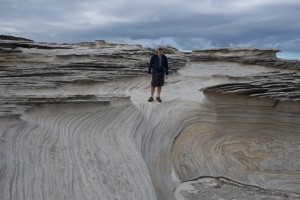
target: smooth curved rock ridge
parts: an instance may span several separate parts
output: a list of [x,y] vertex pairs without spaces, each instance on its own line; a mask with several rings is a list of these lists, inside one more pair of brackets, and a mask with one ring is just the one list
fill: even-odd
[[122,99],[129,99],[129,97],[123,96],[110,95],[110,96],[106,95],[98,96],[90,94],[91,95],[45,95],[41,96],[31,95],[20,95],[2,96],[0,100],[1,100],[0,116],[4,117],[14,115],[18,116],[22,116],[22,112],[34,109],[37,107],[42,106],[54,104],[67,104],[65,103],[76,104],[86,103],[93,104],[107,104],[117,99],[119,102],[121,98]]
[[295,73],[273,73],[269,74],[262,74],[255,77],[255,81],[251,82],[237,83],[231,83],[225,84],[209,87],[204,90],[204,94],[213,93],[221,95],[230,95],[243,96],[265,98],[274,99],[280,101],[300,101],[300,78],[299,74]]
[[290,60],[278,59],[275,54],[280,51],[276,49],[267,49],[245,48],[217,48],[219,49],[197,50],[190,54],[185,55],[187,56],[191,55],[190,59],[195,62],[202,61],[219,61],[232,62],[253,65],[258,65],[263,66],[274,67],[282,69],[287,69],[300,70],[300,62],[296,60]]
[[[170,47],[167,55],[170,59],[171,73],[162,92],[162,103],[147,101],[150,91],[150,80],[146,77],[147,65],[154,50],[144,48],[138,45],[111,45],[101,41],[97,49],[96,43],[83,43],[74,45],[60,44],[47,44],[49,48],[8,47],[0,53],[0,184],[0,199],[34,199],[38,200],[45,199],[129,199],[235,199],[299,199],[299,143],[299,69],[297,63],[261,56],[247,58],[242,55],[219,56],[212,52],[207,59],[194,53],[181,53]],[[55,48],[56,45],[68,46],[68,48]],[[243,60],[251,61],[246,65]]]
[[240,47],[242,48],[219,48],[202,50],[198,50],[192,51],[198,55],[214,55],[220,57],[247,57],[264,58],[268,58],[268,57],[272,58],[276,58],[276,53],[280,52],[280,50],[268,48],[263,49],[253,48],[244,48]]

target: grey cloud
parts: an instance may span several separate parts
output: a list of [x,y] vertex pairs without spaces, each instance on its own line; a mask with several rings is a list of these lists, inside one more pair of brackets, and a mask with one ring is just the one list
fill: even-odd
[[265,0],[241,1],[233,0],[227,1],[191,0],[188,4],[177,1],[163,0],[159,2],[130,0],[126,1],[119,0],[103,1],[90,0],[84,1],[76,0],[72,1],[44,0],[40,1],[34,0],[27,1],[15,0],[0,0],[0,34],[15,34],[38,41],[61,42],[70,42],[93,41],[97,39],[105,39],[109,41],[139,42],[145,45],[151,46],[161,43],[168,44],[180,49],[189,50],[218,47],[235,46],[269,47],[278,48],[284,51],[293,51],[300,52],[299,37],[300,28],[298,22],[300,15],[300,2],[291,0],[282,1],[276,0]]

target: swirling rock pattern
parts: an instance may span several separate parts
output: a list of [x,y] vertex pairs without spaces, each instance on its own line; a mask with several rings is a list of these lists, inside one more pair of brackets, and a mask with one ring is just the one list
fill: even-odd
[[56,44],[36,43],[30,40],[5,37],[0,43],[0,199],[7,200],[76,199],[129,199],[187,199],[300,199],[300,178],[299,69],[298,62],[275,59],[276,50],[268,49],[226,49],[199,51],[184,53],[170,47],[166,47],[172,72],[162,92],[162,102],[147,103],[151,87],[145,75],[149,59],[154,50],[145,48],[139,45],[127,45],[109,44],[100,40],[93,43],[67,44]]
[[[275,191],[280,190],[293,193],[298,193],[300,176],[299,171],[300,163],[298,160],[300,153],[299,144],[300,146],[299,125],[298,119],[299,115],[299,104],[285,106],[285,102],[276,104],[269,100],[258,100],[242,99],[230,100],[219,96],[215,99],[210,97],[204,105],[207,106],[203,111],[205,118],[201,117],[201,121],[191,125],[183,131],[177,139],[174,145],[172,154],[174,158],[173,166],[183,182],[204,177],[223,177],[237,182],[241,185],[258,187],[267,191]],[[222,194],[223,190],[219,189],[216,193]],[[281,196],[287,195],[283,191]]]

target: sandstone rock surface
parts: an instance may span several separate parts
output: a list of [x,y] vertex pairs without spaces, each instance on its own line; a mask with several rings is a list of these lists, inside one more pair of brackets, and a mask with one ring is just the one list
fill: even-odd
[[31,40],[2,37],[0,43],[0,199],[7,200],[71,199],[75,200],[90,199],[129,199],[176,199],[181,200],[206,199],[300,199],[300,87],[299,62],[277,59],[275,49],[218,49],[204,50],[186,53],[167,46],[167,51],[171,72],[162,93],[162,102],[147,103],[150,91],[150,82],[146,75],[148,62],[155,50],[136,45],[110,44],[98,39],[95,43],[62,44],[37,43]]

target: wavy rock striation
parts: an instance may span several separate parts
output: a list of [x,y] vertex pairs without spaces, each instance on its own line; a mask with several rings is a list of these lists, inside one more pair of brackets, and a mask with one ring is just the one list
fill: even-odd
[[150,91],[150,82],[146,77],[147,65],[154,50],[137,45],[109,44],[102,40],[90,43],[68,44],[58,44],[36,43],[28,39],[0,36],[0,43],[0,199],[6,200],[33,199],[72,199],[76,200],[93,199],[177,199],[181,200],[206,199],[300,199],[300,146],[299,99],[300,89],[299,62],[276,59],[276,49],[216,49],[183,53],[171,47],[165,47],[171,68],[171,74],[162,91],[162,102],[147,103]]
[[[213,193],[220,198],[230,190],[240,187],[250,187],[248,191],[240,191],[229,196],[232,198],[241,199],[252,199],[253,191],[259,188],[262,196],[253,199],[261,199],[264,195],[271,199],[279,198],[283,199],[297,195],[295,199],[299,198],[298,194],[300,177],[299,170],[300,166],[299,157],[300,152],[299,119],[300,110],[298,102],[282,102],[271,99],[256,99],[230,94],[228,95],[212,93],[208,87],[205,91],[206,97],[202,110],[203,115],[198,122],[194,123],[184,130],[176,140],[174,144],[172,153],[173,159],[173,166],[179,177],[182,182],[187,182],[190,180],[200,180],[196,183],[186,183],[200,188],[194,197],[185,199],[197,199],[201,197],[201,191],[208,186],[212,195]],[[207,181],[208,177],[213,184],[210,187]],[[271,193],[277,192],[277,196]]]

